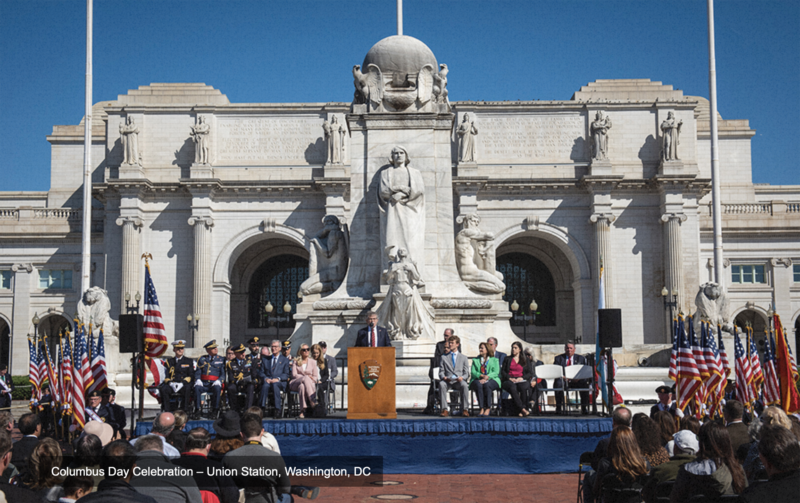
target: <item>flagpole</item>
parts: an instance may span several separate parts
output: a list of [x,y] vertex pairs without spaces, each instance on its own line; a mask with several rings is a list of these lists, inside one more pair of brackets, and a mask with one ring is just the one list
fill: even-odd
[[91,179],[92,175],[91,162],[92,120],[92,54],[93,0],[87,0],[86,37],[86,60],[85,93],[84,145],[83,199],[82,248],[81,289],[81,295],[90,288],[91,272],[91,194],[92,190]]
[[397,35],[402,36],[403,34],[403,15],[402,0],[397,0]]
[[711,167],[712,189],[713,223],[713,242],[714,276],[715,282],[725,289],[723,274],[723,256],[720,183],[718,136],[717,111],[715,45],[714,26],[714,9],[713,0],[707,0],[708,10],[709,63],[710,128],[711,132]]

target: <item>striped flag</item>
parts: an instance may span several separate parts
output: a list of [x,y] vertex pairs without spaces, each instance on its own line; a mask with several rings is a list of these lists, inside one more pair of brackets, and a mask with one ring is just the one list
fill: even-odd
[[763,370],[765,380],[763,389],[765,405],[772,405],[780,403],[780,383],[777,371],[777,362],[775,356],[775,344],[771,334],[767,333],[765,341],[765,356]]
[[166,351],[168,343],[156,292],[151,275],[148,261],[146,259],[145,266],[145,288],[144,309],[143,313],[144,317],[144,325],[143,332],[146,345],[145,350],[146,357],[151,358],[159,357]]
[[61,408],[62,410],[62,416],[66,416],[71,415],[73,390],[72,369],[72,357],[70,341],[70,334],[68,331],[65,336],[64,341],[61,347],[61,376],[63,380],[63,399]]
[[778,375],[780,383],[781,408],[788,414],[792,414],[800,410],[800,397],[797,390],[794,369],[796,368],[787,339],[784,333],[779,317],[776,313],[774,316],[774,323],[776,335],[776,353],[778,365]]
[[[49,381],[49,376],[47,368],[47,363],[45,359],[43,350],[44,344],[39,340],[37,359],[38,363],[38,372],[40,384],[40,390],[45,381]],[[39,397],[41,399],[41,391]]]
[[80,322],[76,328],[74,350],[73,395],[73,412],[74,422],[82,429],[85,424],[85,396],[87,391],[93,380],[86,347],[85,328]]
[[752,380],[752,374],[749,359],[739,336],[739,332],[734,333],[735,343],[735,365],[736,387],[736,395],[738,400],[747,406],[751,406],[755,399],[753,395],[751,384]]
[[[683,316],[679,314],[678,319],[678,341],[676,365],[677,408],[684,410],[696,394],[702,385],[701,376],[696,363],[690,340],[690,336],[694,335],[693,325],[691,316],[685,323]],[[688,336],[683,328],[688,325],[689,331]]]
[[50,354],[49,348],[47,344],[47,340],[46,337],[43,341],[42,347],[47,371],[48,379],[50,383],[51,401],[60,402],[60,392],[58,374],[57,369],[53,363],[53,360]]
[[720,400],[718,389],[725,386],[724,372],[719,351],[709,322],[701,322],[701,328],[702,333],[701,340],[701,345],[709,372],[709,377],[705,384],[706,386],[706,402],[710,410],[709,414],[712,418],[718,411]]
[[679,324],[677,318],[673,318],[672,323],[672,347],[670,359],[669,370],[669,378],[673,380],[673,381],[677,381],[677,367],[678,345],[679,337],[678,332]]
[[756,391],[756,396],[758,396],[758,391],[764,382],[764,378],[759,355],[753,334],[752,327],[749,328],[750,352],[751,367],[753,375],[753,384]]
[[721,404],[723,399],[724,399],[727,385],[727,381],[730,377],[732,373],[731,367],[726,348],[725,348],[722,336],[722,330],[721,325],[717,325],[717,338],[720,360],[723,372],[722,381],[718,389],[718,394],[717,403]]
[[31,385],[31,408],[38,407],[38,399],[40,396],[40,392],[41,380],[39,372],[39,363],[37,354],[33,340],[28,337],[29,349],[29,381]]
[[91,366],[93,382],[88,391],[102,391],[107,385],[107,376],[105,355],[104,342],[104,335],[101,327],[96,343],[92,339],[92,359]]
[[160,384],[164,381],[166,374],[166,362],[160,358],[152,358],[147,361],[151,373],[153,376],[153,385],[147,388],[149,393],[161,404],[160,389]]

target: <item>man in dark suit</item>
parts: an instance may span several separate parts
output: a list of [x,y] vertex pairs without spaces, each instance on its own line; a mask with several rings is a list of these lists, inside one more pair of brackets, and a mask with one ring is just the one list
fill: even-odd
[[487,340],[487,344],[491,347],[494,352],[494,357],[498,359],[498,362],[501,368],[504,360],[507,355],[502,352],[497,350],[498,340],[494,337],[489,337]]
[[[192,476],[201,491],[207,491],[215,494],[221,503],[238,503],[239,492],[230,476],[223,474],[223,465],[219,462],[208,459],[211,437],[208,431],[203,428],[195,428],[188,433],[185,445],[185,450],[179,459],[171,460],[177,466],[192,470]],[[212,477],[210,473],[218,473]]]
[[260,399],[260,406],[265,409],[269,393],[272,392],[273,396],[273,417],[277,419],[279,417],[282,403],[281,394],[286,388],[287,384],[291,377],[290,370],[290,359],[281,354],[281,343],[277,340],[272,340],[270,347],[271,353],[270,357],[262,356],[260,381],[263,383]]
[[723,413],[732,448],[734,454],[737,454],[738,449],[743,445],[749,445],[751,442],[748,432],[748,428],[743,422],[743,418],[744,408],[742,403],[736,400],[728,400],[724,406]]
[[373,311],[367,312],[367,320],[368,326],[361,329],[358,332],[355,347],[391,347],[391,342],[388,335],[387,330],[383,327],[378,326],[378,315]]
[[12,394],[15,388],[12,380],[7,370],[7,365],[2,365],[0,368],[0,409],[11,409]]
[[121,435],[122,439],[126,438],[124,429],[126,424],[125,408],[115,403],[116,393],[114,389],[106,388],[101,393],[101,404],[107,407],[111,413],[108,421],[107,422],[113,425]]
[[[0,480],[0,495],[4,496],[3,500],[9,502],[21,502],[44,501],[39,499],[37,494],[25,488],[10,485],[7,478]],[[0,428],[0,473],[4,473],[11,463],[11,459],[13,455],[11,434],[7,430]],[[22,440],[13,445],[16,447]]]
[[27,469],[27,462],[40,438],[42,433],[42,426],[37,413],[27,413],[20,417],[18,423],[18,427],[23,436],[23,438],[13,444],[11,460],[11,462],[21,473]]
[[[555,357],[554,364],[566,367],[573,365],[587,365],[585,357],[575,354],[575,347],[574,343],[570,341],[565,344],[564,349],[564,353]],[[565,379],[564,387],[568,389],[571,388],[588,388],[592,380],[583,379],[571,380]],[[582,415],[588,414],[589,392],[581,391],[580,395]],[[556,392],[556,402],[557,414],[561,414],[563,408],[564,396],[564,392]],[[555,379],[554,387],[562,387],[562,379]]]
[[335,379],[338,375],[338,367],[335,358],[331,356],[327,355],[327,345],[326,341],[320,341],[318,344],[320,347],[325,360],[325,366],[329,369],[328,382],[325,384],[331,389],[335,389]]
[[675,417],[677,413],[676,410],[677,409],[676,402],[673,401],[673,388],[665,385],[661,385],[655,390],[658,396],[659,403],[658,403],[651,407],[650,412],[650,417],[654,418],[655,414],[660,411],[667,411]]

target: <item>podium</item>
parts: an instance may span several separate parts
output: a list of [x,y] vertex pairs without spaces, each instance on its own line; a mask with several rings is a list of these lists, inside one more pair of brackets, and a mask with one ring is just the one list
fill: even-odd
[[396,388],[395,347],[350,347],[348,351],[348,406],[347,419],[396,419]]

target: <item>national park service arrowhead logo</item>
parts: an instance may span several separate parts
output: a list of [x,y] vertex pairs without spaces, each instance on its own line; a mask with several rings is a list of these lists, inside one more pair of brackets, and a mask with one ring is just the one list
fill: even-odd
[[381,370],[381,366],[376,360],[366,360],[359,365],[359,369],[362,381],[369,391],[371,390],[377,382],[380,376]]

